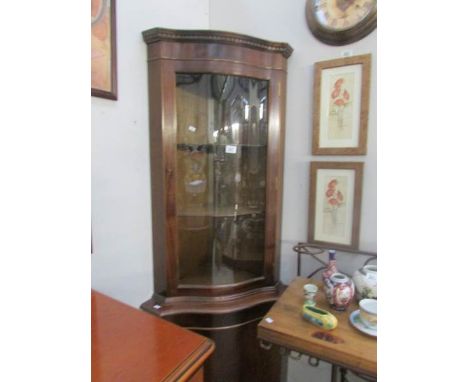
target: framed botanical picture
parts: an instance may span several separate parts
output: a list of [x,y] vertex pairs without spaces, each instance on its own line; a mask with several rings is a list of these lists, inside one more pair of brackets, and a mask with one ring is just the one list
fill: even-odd
[[359,241],[360,218],[362,186],[363,162],[312,162],[310,170],[309,222],[308,233],[308,242],[339,249],[358,249]]
[[371,54],[357,56],[349,57],[315,63],[314,79],[314,103],[312,155],[365,155],[367,148],[367,136],[370,78]]
[[117,99],[116,50],[116,19],[115,0],[91,0],[91,95],[115,100]]

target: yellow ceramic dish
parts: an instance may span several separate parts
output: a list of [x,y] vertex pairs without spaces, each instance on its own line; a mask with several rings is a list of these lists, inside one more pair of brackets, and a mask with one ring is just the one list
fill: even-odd
[[325,310],[304,303],[302,312],[305,319],[314,324],[324,329],[329,330],[336,328],[338,323],[336,317],[329,312]]

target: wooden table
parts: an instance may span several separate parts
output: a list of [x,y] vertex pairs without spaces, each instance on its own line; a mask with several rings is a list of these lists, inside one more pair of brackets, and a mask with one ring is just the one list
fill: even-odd
[[117,301],[92,290],[91,300],[92,314],[92,382],[167,382],[178,381],[203,382],[203,363],[214,350],[214,345],[211,340]]
[[[316,358],[320,359],[356,372],[362,374],[373,377],[377,377],[377,339],[366,335],[355,329],[349,321],[349,315],[358,308],[357,303],[353,302],[345,312],[338,312],[330,309],[320,282],[300,277],[293,281],[259,324],[258,329],[258,338],[266,342]],[[308,322],[302,318],[301,312],[304,301],[303,290],[303,285],[309,282],[317,284],[320,288],[319,292],[316,297],[317,307],[327,310],[336,316],[338,323],[338,327],[330,331],[326,331]],[[270,318],[274,322],[268,323]]]

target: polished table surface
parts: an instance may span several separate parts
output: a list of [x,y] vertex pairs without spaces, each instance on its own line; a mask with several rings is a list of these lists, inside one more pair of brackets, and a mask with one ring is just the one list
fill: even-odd
[[[321,282],[300,277],[292,282],[264,318],[258,325],[258,338],[264,341],[326,361],[369,376],[376,377],[377,373],[377,339],[362,333],[353,327],[349,320],[349,315],[359,307],[355,301],[343,313],[331,309],[326,299]],[[317,307],[330,311],[338,319],[338,327],[332,330],[326,331],[308,322],[301,317],[302,306],[304,302],[303,287],[305,283],[313,283],[319,286],[319,291],[316,296]],[[267,319],[273,319],[270,324]]]
[[120,381],[143,382],[150,381],[154,382],[185,381],[202,381],[202,375],[200,369],[205,361],[214,350],[214,345],[209,339],[175,325],[150,314],[124,304],[93,290],[91,296],[92,320],[92,382],[113,382]]

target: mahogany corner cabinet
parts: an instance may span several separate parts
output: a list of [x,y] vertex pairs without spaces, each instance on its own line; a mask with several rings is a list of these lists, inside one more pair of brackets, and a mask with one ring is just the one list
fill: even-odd
[[277,352],[261,348],[257,340],[257,324],[277,299],[280,293],[279,268],[287,62],[293,50],[288,44],[268,41],[235,33],[206,30],[176,30],[156,28],[142,32],[148,53],[151,183],[153,238],[154,295],[141,305],[142,309],[206,336],[215,342],[217,348],[205,368],[205,379],[210,382],[276,382],[285,374],[285,362]]

